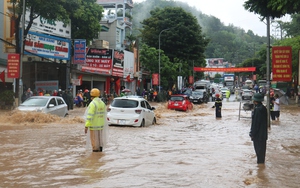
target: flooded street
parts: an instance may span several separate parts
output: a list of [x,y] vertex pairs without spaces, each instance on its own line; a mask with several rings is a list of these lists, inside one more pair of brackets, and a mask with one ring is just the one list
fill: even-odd
[[267,144],[266,165],[257,165],[252,141],[248,135],[251,121],[251,111],[241,111],[241,116],[239,121],[239,102],[227,102],[223,100],[222,119],[215,119],[215,110],[212,101],[206,104],[194,105],[194,109],[188,113],[168,110],[165,103],[155,103],[157,120],[157,125],[142,128],[110,126],[108,144],[103,153],[94,153],[86,150],[83,115],[85,108],[77,108],[69,112],[69,117],[63,119],[41,114],[30,115],[8,112],[2,112],[0,118],[0,145],[1,149],[0,158],[0,187],[56,187],[70,188],[74,187],[129,188],[164,188],[185,187],[189,188],[210,187],[218,188],[231,187],[299,187],[300,171],[300,123],[300,107],[293,105],[281,107],[280,122],[272,122]]

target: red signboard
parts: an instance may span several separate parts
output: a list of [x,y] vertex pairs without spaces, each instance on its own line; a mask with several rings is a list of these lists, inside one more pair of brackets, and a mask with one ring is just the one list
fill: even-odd
[[112,50],[110,49],[105,49],[89,48],[86,55],[86,64],[82,65],[82,67],[81,71],[88,72],[90,72],[102,74],[106,74],[110,75],[111,74],[112,64]]
[[189,76],[189,84],[193,84],[194,83],[194,79],[193,76]]
[[159,74],[155,73],[156,74],[152,74],[152,85],[159,85]]
[[194,67],[194,71],[201,72],[252,72],[256,70],[256,67],[246,67],[238,68],[232,67],[234,68],[210,68],[198,67]]
[[273,81],[284,81],[288,82],[291,81],[292,77],[292,48],[289,46],[273,46],[272,49],[272,63]]
[[19,78],[20,72],[20,58],[19,54],[8,54],[7,65],[7,77],[10,78]]

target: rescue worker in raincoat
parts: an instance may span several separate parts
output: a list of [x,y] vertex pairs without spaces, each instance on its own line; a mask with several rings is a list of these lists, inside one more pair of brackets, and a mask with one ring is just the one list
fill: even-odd
[[85,117],[86,115],[85,130],[85,134],[87,134],[87,143],[91,143],[92,148],[93,152],[102,152],[104,146],[105,147],[106,146],[107,134],[107,130],[108,126],[106,117],[107,115],[106,106],[104,102],[99,98],[100,94],[100,90],[96,88],[93,88],[90,93],[91,99],[91,101],[87,107]]
[[215,94],[216,100],[215,98],[215,103],[213,107],[214,108],[216,109],[215,114],[216,112],[216,118],[221,118],[222,117],[221,113],[222,103],[222,99],[220,99],[220,94]]
[[255,93],[253,97],[254,109],[252,113],[252,118],[251,127],[249,135],[250,136],[254,146],[255,151],[257,158],[257,164],[261,164],[265,163],[266,145],[268,137],[268,118],[267,108],[261,103],[264,99],[264,95],[263,95],[259,93]]
[[274,94],[272,91],[270,94],[270,115],[272,120],[275,121],[274,106],[274,100],[275,102]]
[[229,88],[226,92],[226,97],[228,103],[230,96],[230,91]]

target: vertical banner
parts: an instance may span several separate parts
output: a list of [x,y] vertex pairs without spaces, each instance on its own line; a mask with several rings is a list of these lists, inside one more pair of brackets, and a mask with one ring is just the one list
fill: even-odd
[[292,77],[292,50],[291,46],[273,46],[272,49],[272,65],[273,81],[283,81],[287,82],[291,81]]
[[189,84],[193,84],[194,82],[194,77],[193,76],[189,76]]
[[74,42],[74,59],[73,64],[85,64],[86,60],[86,40],[84,39],[75,39]]
[[157,73],[153,74],[152,75],[152,85],[158,85],[159,83],[159,74]]
[[177,86],[178,90],[181,90],[183,87],[183,83],[182,76],[177,76]]
[[8,54],[7,65],[7,78],[19,78],[20,74],[20,55],[18,54]]
[[[298,85],[300,85],[300,49],[298,52],[298,59],[299,57],[298,64]],[[300,91],[299,90],[299,92],[300,92]]]

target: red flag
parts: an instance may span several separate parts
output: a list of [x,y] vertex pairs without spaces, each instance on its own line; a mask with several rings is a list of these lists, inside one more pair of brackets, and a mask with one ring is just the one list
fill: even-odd
[[82,79],[83,75],[82,74],[78,76],[78,78],[80,81],[80,85],[82,85]]
[[115,82],[115,88],[114,88],[117,94],[119,95],[120,86],[121,84],[119,77]]
[[4,71],[0,74],[0,78],[4,84],[5,86],[5,70],[2,70]]
[[126,78],[127,82],[130,82],[131,81],[130,77],[130,73]]

